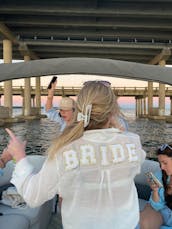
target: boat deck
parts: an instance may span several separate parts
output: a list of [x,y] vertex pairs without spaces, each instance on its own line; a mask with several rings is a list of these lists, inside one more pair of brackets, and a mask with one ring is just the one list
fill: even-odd
[[52,216],[50,223],[47,229],[63,229],[62,225],[61,216],[61,215],[58,211],[57,213],[53,213]]

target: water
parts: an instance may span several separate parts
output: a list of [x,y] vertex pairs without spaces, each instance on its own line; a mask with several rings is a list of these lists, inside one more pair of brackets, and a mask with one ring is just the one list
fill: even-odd
[[[172,124],[161,121],[152,120],[144,119],[135,119],[135,113],[134,109],[130,109],[126,108],[128,109],[123,109],[123,113],[127,116],[129,127],[129,131],[139,134],[144,149],[147,153],[148,157],[154,157],[155,151],[160,144],[164,143],[168,143],[172,142]],[[36,120],[28,121],[21,123],[9,124],[5,126],[11,129],[21,138],[27,141],[27,146],[26,150],[27,154],[45,154],[53,138],[59,134],[59,126],[55,123],[45,118],[40,119],[42,120]],[[9,139],[7,135],[4,127],[0,127],[0,153],[7,144]],[[21,109],[14,108],[14,114],[16,115],[21,113]]]
[[[56,137],[59,133],[59,127],[57,123],[51,121],[46,118],[43,118],[39,120],[29,120],[24,122],[5,125],[5,126],[0,128],[0,153],[6,146],[9,139],[9,138],[5,130],[5,127],[7,127],[14,131],[17,136],[23,140],[27,140],[27,145],[26,150],[27,154],[45,154],[47,149],[51,143],[51,140]],[[19,108],[14,108],[13,113],[15,116],[21,114],[21,109]]]

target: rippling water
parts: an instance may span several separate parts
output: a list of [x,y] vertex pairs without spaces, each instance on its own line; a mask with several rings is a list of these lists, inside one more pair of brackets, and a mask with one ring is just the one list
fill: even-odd
[[140,135],[141,140],[143,147],[147,153],[148,155],[148,157],[154,157],[157,147],[164,143],[168,143],[172,142],[172,124],[167,123],[164,121],[159,121],[143,119],[139,119],[137,120],[129,121],[129,130],[136,133]]
[[[44,154],[51,143],[52,139],[59,134],[59,128],[56,123],[52,122],[45,118],[39,120],[28,121],[21,123],[16,123],[5,126],[12,129],[18,136],[24,140],[27,140],[27,149],[26,147],[27,154]],[[160,144],[167,142],[172,142],[172,124],[167,123],[163,121],[159,121],[143,119],[135,119],[134,110],[125,110],[122,112],[128,117],[129,130],[136,133],[140,135],[141,140],[143,147],[147,153],[149,157],[154,157],[155,151]],[[6,146],[8,141],[8,137],[3,126],[0,129],[0,152]]]
[[0,150],[1,150],[5,147],[9,139],[6,133],[5,128],[6,127],[10,128],[11,130],[15,132],[15,134],[23,140],[27,140],[27,146],[26,150],[27,154],[44,154],[51,143],[52,139],[59,134],[59,128],[57,124],[48,120],[49,119],[42,118],[44,119],[38,120],[26,121],[26,122],[10,124],[0,128]]

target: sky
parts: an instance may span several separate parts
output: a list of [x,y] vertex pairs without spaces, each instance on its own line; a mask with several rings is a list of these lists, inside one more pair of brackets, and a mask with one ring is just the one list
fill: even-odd
[[[143,81],[134,80],[130,80],[119,78],[109,77],[90,75],[75,75],[69,74],[71,75],[62,75],[58,76],[58,80],[57,87],[63,87],[61,86],[72,87],[78,87],[82,86],[85,81],[92,80],[107,80],[111,83],[112,87],[147,87],[147,82]],[[131,97],[120,97],[118,100],[121,106],[125,106],[125,108],[128,104],[134,106],[135,106],[135,99]],[[41,78],[41,85],[43,86],[47,86],[51,80],[52,76],[46,76],[42,77]],[[13,96],[13,105],[16,106],[22,106],[22,98],[19,96]],[[25,80],[22,79],[18,80],[13,80],[13,85],[18,86],[22,86],[24,85],[24,81]],[[46,96],[42,97],[41,96],[41,100],[42,106],[44,106],[46,101]],[[35,87],[35,78],[31,78],[31,85]],[[59,98],[55,98],[54,105],[57,106],[59,102]],[[1,103],[2,106],[4,102],[4,101],[2,96]],[[0,86],[4,84],[0,83]]]
[[[58,80],[57,87],[61,87],[64,86],[69,87],[67,86],[73,87],[71,86],[77,87],[82,86],[85,81],[90,80],[107,80],[112,83],[112,87],[125,87],[123,86],[130,87],[145,87],[147,86],[147,82],[134,80],[128,80],[119,78],[107,77],[98,76],[82,75],[63,75],[65,76],[60,75],[59,77],[58,75]],[[135,99],[130,97],[120,97],[119,100],[120,104],[124,105],[125,106],[129,103],[134,105],[135,103]],[[13,96],[13,102],[14,106],[21,106],[22,104],[22,98],[19,96]],[[41,77],[41,85],[43,86],[47,86],[50,81],[52,77],[53,76],[49,76],[45,77]],[[18,86],[22,86],[24,85],[24,81],[23,79],[21,80],[13,80],[13,85]],[[42,95],[41,99],[43,107],[44,106],[46,99],[45,95],[44,98]],[[32,78],[31,81],[31,85],[34,86],[35,86],[35,78]],[[58,97],[54,102],[55,107],[57,104],[58,106],[59,99]],[[1,102],[3,105],[3,96]],[[3,85],[3,83],[0,83],[0,85]]]

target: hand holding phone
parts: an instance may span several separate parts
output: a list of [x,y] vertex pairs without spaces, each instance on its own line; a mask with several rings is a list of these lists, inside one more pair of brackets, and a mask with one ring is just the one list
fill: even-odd
[[51,89],[52,88],[52,84],[57,81],[57,77],[55,76],[54,75],[50,82],[47,88],[47,89]]
[[161,182],[160,182],[152,172],[146,172],[145,174],[149,180],[151,182],[149,183],[156,184],[159,188],[164,186],[162,184]]

